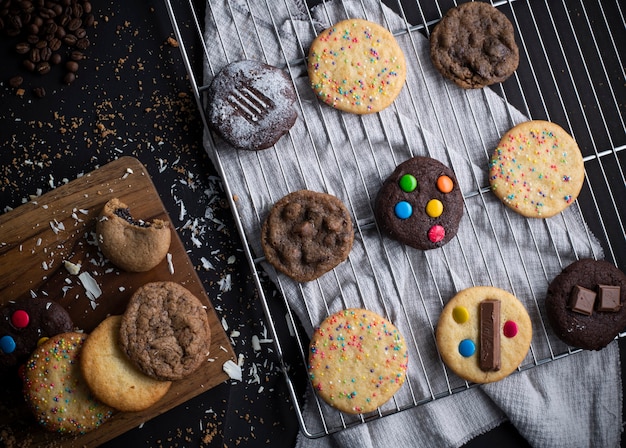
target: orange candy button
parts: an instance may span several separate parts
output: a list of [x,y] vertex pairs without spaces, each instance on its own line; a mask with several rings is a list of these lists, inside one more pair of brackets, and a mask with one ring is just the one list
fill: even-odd
[[437,180],[437,188],[443,193],[448,193],[452,191],[454,186],[454,184],[451,178],[445,175],[441,175]]

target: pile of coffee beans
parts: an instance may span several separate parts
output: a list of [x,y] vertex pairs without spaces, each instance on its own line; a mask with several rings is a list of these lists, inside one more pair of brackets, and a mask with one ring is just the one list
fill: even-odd
[[[80,61],[85,57],[84,52],[90,45],[86,30],[93,27],[95,20],[90,0],[0,0],[0,33],[19,40],[15,45],[15,53],[22,56],[22,67],[29,72],[41,75],[47,75],[54,65],[64,64],[62,81],[68,85],[73,83],[76,79]],[[24,80],[22,76],[17,75],[9,80],[9,85],[14,88],[20,88]],[[39,97],[46,96],[43,87],[36,87],[32,92]]]

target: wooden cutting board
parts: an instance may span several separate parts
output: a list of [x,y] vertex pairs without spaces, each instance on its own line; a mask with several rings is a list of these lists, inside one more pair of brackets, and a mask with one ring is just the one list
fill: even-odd
[[[58,302],[68,310],[78,328],[89,334],[107,315],[123,313],[130,297],[137,288],[148,282],[166,280],[180,283],[197,296],[206,306],[212,334],[209,360],[186,379],[174,382],[167,395],[154,406],[143,412],[129,413],[119,412],[99,428],[85,435],[68,437],[42,430],[31,416],[14,384],[9,392],[0,390],[0,428],[10,428],[17,441],[24,441],[32,446],[97,446],[180,404],[228,379],[222,368],[225,361],[236,359],[228,338],[177,233],[173,231],[170,249],[171,265],[165,260],[151,271],[144,273],[127,273],[116,268],[102,257],[95,242],[95,220],[103,206],[110,198],[117,197],[128,206],[133,217],[147,221],[155,218],[170,220],[155,188],[144,166],[135,158],[123,157],[0,216],[0,304],[34,295],[47,297]],[[102,289],[102,295],[94,301],[90,300],[77,276],[69,273],[63,265],[64,259],[82,265],[81,272],[89,272]]]

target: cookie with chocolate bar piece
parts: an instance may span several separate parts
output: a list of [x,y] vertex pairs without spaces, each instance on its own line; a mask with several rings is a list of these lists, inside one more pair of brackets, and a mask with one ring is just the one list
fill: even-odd
[[297,113],[293,105],[296,98],[295,90],[289,76],[281,69],[253,60],[241,60],[225,66],[214,78],[208,90],[207,115],[210,127],[226,141],[236,148],[248,150],[261,150],[271,147],[293,126],[297,118]]
[[626,275],[610,262],[601,260],[582,259],[567,266],[549,285],[545,301],[548,321],[558,337],[570,346],[591,350],[600,350],[610,343],[620,332],[626,329]]

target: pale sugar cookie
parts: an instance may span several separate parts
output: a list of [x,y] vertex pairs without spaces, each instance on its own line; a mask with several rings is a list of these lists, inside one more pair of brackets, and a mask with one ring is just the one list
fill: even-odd
[[405,82],[406,74],[406,65],[404,55],[395,38],[388,30],[377,24],[361,19],[349,19],[340,22],[320,33],[313,42],[310,48],[308,58],[308,72],[312,88],[320,100],[329,105],[343,111],[359,114],[365,114],[377,112],[389,106],[400,92]]
[[515,370],[524,359],[529,349],[532,336],[532,326],[530,318],[523,304],[509,292],[495,287],[485,286],[477,286],[460,291],[446,304],[439,318],[436,330],[436,340],[438,349],[445,364],[460,377],[475,383],[488,383],[503,379]]
[[535,120],[519,124],[505,133],[490,159],[490,184],[495,195],[509,207],[524,216],[538,218],[548,218],[564,210],[576,199],[582,187],[584,179],[584,162],[579,147],[571,136],[557,124],[539,120]]
[[326,318],[314,332],[310,343],[308,372],[313,386],[320,397],[330,405],[346,413],[355,414],[371,412],[389,400],[404,383],[408,360],[408,356],[404,339],[397,328],[384,318],[373,312],[363,309],[345,309]]

